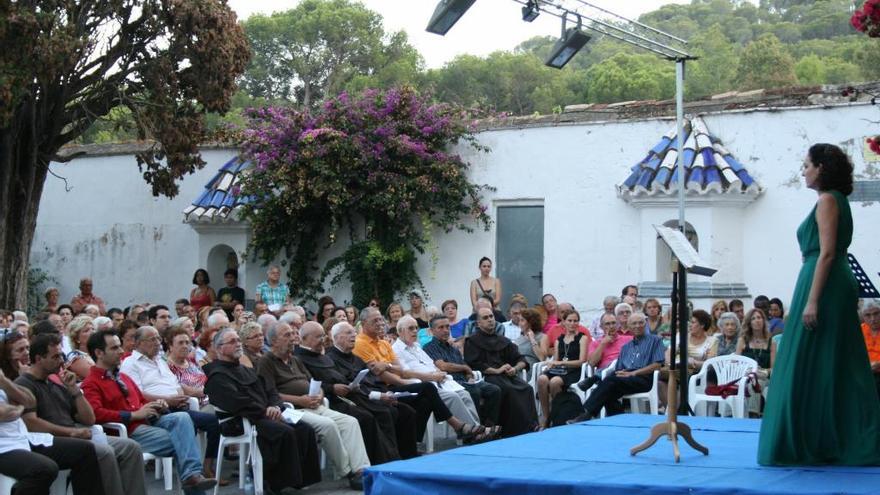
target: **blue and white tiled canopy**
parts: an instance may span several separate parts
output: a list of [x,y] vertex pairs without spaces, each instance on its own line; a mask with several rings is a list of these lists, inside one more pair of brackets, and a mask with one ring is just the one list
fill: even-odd
[[[713,192],[730,194],[745,193],[758,194],[762,189],[741,163],[724,147],[719,139],[711,135],[702,119],[698,117],[684,119],[684,134],[685,138],[683,154],[686,171],[686,191],[701,194]],[[677,129],[675,125],[648,153],[646,157],[631,168],[632,172],[622,185],[618,186],[620,196],[637,196],[666,195],[678,192],[677,141]]]
[[232,213],[239,207],[252,201],[251,197],[238,194],[239,177],[250,168],[251,164],[239,158],[235,157],[222,166],[205,187],[205,191],[183,211],[186,222],[222,221],[233,220]]

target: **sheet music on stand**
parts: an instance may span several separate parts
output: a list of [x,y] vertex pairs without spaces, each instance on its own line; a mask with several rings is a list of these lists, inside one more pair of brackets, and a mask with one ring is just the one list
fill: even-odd
[[869,277],[853,254],[847,253],[848,261],[855,277],[859,285],[859,298],[880,298],[880,293],[871,281]]
[[700,256],[681,231],[660,225],[652,225],[663,240],[671,250],[674,256],[678,259],[688,272],[709,277],[716,273],[717,269],[711,267]]

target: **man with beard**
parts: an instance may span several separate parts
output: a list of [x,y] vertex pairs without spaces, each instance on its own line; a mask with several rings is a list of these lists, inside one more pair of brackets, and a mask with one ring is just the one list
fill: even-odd
[[[218,331],[213,338],[213,345],[218,358],[204,368],[208,378],[204,391],[209,396],[211,404],[217,408],[218,418],[224,419],[237,416],[247,418],[257,429],[257,440],[263,459],[263,476],[267,486],[273,491],[284,493],[297,493],[292,490],[320,482],[320,466],[316,435],[313,429],[303,422],[292,425],[282,422],[282,411],[285,407],[275,390],[267,387],[264,380],[253,369],[242,366],[239,361],[243,351],[240,339],[235,331],[227,327]],[[236,434],[225,429],[236,427],[235,420],[221,424],[221,431]]]
[[[348,386],[352,380],[343,375],[326,353],[323,328],[315,322],[308,322],[299,330],[301,342],[293,354],[306,366],[312,377],[322,382],[322,389],[329,402],[331,409],[355,417],[359,423],[368,455],[372,464],[379,464],[400,458],[396,440],[395,421],[401,416],[394,407],[379,401],[371,401],[360,386],[353,388]],[[331,330],[331,337],[335,340],[346,324],[351,330],[349,339],[354,340],[354,329],[346,322],[335,323]],[[409,428],[414,428],[414,423],[410,421]]]

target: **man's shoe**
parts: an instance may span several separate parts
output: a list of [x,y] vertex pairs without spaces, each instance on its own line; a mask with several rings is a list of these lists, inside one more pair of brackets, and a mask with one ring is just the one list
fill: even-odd
[[353,490],[359,491],[363,491],[364,487],[363,482],[363,472],[358,472],[356,473],[352,473],[348,475],[348,479],[349,487]]
[[213,478],[206,478],[200,474],[196,474],[182,481],[182,488],[189,490],[190,489],[203,491],[211,489],[217,484],[217,480]]
[[577,387],[582,391],[586,392],[589,389],[599,381],[599,376],[593,375],[577,383]]

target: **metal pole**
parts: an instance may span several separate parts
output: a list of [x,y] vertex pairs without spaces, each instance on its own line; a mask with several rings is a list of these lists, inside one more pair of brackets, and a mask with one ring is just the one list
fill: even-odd
[[[677,277],[679,277],[678,290],[678,307],[679,355],[679,400],[678,414],[687,415],[689,410],[688,399],[687,350],[687,329],[689,318],[687,302],[687,273],[683,264],[679,262]],[[684,68],[685,61],[681,59],[676,59],[676,108],[677,130],[678,190],[679,228],[682,233],[686,235],[685,218],[685,202],[686,172],[683,153],[684,139],[683,135],[684,129],[683,100]]]

